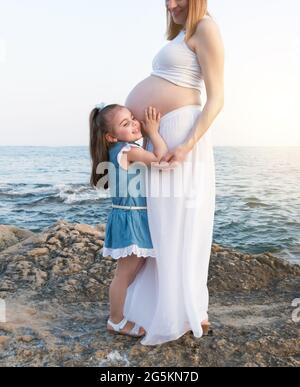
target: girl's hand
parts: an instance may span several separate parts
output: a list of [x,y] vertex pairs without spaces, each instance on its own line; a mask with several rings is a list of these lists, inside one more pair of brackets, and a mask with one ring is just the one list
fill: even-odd
[[145,110],[145,121],[141,121],[142,128],[145,134],[150,137],[151,135],[159,132],[159,128],[161,116],[161,112],[157,112],[155,108],[150,106],[146,109]]
[[184,145],[180,145],[173,150],[168,152],[160,161],[160,162],[162,169],[171,169],[175,168],[185,161],[189,151]]

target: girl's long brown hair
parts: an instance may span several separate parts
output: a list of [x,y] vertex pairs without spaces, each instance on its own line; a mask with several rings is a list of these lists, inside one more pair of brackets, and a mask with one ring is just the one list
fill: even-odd
[[110,143],[106,140],[105,135],[111,132],[112,128],[110,122],[110,114],[115,108],[121,107],[117,104],[109,105],[102,109],[96,108],[91,111],[89,119],[90,135],[90,142],[89,146],[92,165],[91,175],[90,179],[90,183],[92,187],[96,187],[99,180],[107,175],[109,171],[107,171],[102,175],[97,175],[97,168],[100,163],[109,161],[109,153]]
[[[212,16],[208,11],[208,0],[189,0],[187,21],[186,22],[186,40],[193,36],[196,30],[197,26],[199,22],[205,15]],[[167,27],[167,31],[166,35],[168,40],[172,40],[179,34],[182,29],[182,25],[175,24],[171,15],[166,7]]]

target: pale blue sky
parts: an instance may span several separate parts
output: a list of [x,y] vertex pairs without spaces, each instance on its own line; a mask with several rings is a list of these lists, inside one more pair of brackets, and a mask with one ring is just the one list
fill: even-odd
[[[88,145],[88,115],[92,107],[101,101],[123,103],[131,89],[139,82],[150,74],[153,57],[165,42],[165,13],[164,0],[0,0],[0,145]],[[213,125],[214,145],[300,145],[299,95],[300,85],[300,24],[298,20],[300,12],[299,0],[209,0],[209,9],[218,23],[222,34],[226,52],[225,83],[226,92],[224,109]]]

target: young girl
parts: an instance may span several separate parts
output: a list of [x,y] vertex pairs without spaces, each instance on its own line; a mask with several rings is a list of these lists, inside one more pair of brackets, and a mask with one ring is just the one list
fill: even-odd
[[[130,172],[135,162],[143,162],[146,168],[154,162],[159,162],[163,156],[167,153],[168,149],[164,141],[158,132],[161,115],[157,113],[155,108],[150,107],[145,110],[145,121],[139,122],[126,107],[115,104],[102,107],[97,107],[90,113],[90,151],[92,163],[91,185],[96,187],[101,177],[97,174],[97,167],[101,162],[110,162],[108,178],[109,187],[115,191],[112,197],[113,207],[109,215],[106,230],[103,252],[104,257],[109,256],[118,261],[116,271],[109,290],[110,310],[110,315],[107,325],[108,332],[138,337],[145,336],[145,329],[129,321],[124,317],[123,312],[127,289],[133,281],[145,262],[147,257],[155,257],[148,224],[146,195],[132,195],[129,188],[126,195],[120,194],[120,182],[124,182],[128,189],[133,178],[138,177]],[[140,143],[144,140],[142,130],[150,139],[153,145],[153,153],[146,150]]]

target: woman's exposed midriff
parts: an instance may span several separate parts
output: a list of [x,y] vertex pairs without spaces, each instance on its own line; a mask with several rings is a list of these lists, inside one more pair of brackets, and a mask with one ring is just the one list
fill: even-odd
[[144,121],[144,112],[147,107],[152,106],[156,108],[160,112],[162,117],[169,112],[187,105],[202,105],[201,100],[201,92],[195,89],[179,86],[167,80],[157,76],[151,75],[136,85],[132,91],[131,91],[126,100],[125,105],[139,121]]

